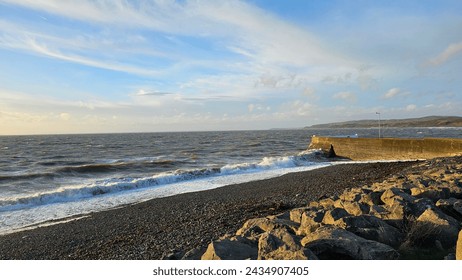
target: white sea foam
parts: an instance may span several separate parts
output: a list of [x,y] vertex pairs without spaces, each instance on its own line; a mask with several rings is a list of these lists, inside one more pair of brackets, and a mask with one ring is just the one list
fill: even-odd
[[207,169],[158,174],[147,178],[133,178],[118,179],[114,178],[92,183],[59,188],[53,191],[18,197],[12,197],[0,200],[0,235],[36,224],[81,214],[85,214],[140,202],[155,198],[164,197],[183,193],[207,190],[227,185],[276,177],[287,173],[310,170],[334,164],[330,162],[317,162],[310,161],[318,152],[312,151],[294,156],[271,158],[264,158],[259,162],[225,166],[219,169]]

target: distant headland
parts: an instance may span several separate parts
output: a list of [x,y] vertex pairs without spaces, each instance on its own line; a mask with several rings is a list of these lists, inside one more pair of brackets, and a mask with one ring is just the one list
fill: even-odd
[[[426,117],[417,118],[399,119],[385,119],[380,121],[382,127],[462,127],[462,117],[456,116],[428,116]],[[304,128],[372,128],[378,126],[378,119],[370,120],[361,120],[341,122],[323,124],[319,124],[306,127]]]

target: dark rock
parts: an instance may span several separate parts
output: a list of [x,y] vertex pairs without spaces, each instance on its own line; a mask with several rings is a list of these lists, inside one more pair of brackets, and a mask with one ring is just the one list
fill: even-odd
[[359,202],[364,203],[370,205],[382,205],[383,203],[381,199],[381,197],[383,193],[383,191],[374,191],[367,194],[362,195],[361,200],[360,198]]
[[342,208],[346,211],[351,215],[357,216],[361,215],[366,214],[368,213],[370,208],[369,205],[363,203],[359,203],[355,201],[348,201],[340,200],[340,199],[335,202],[334,206],[337,208]]
[[451,216],[459,220],[460,221],[462,221],[462,199],[450,198],[448,199],[441,199],[436,202],[436,206],[440,209],[446,214]]
[[453,247],[457,240],[457,236],[459,232],[459,225],[458,221],[437,209],[428,209],[416,220],[417,224],[422,224],[435,230],[427,230],[421,234],[428,234],[428,240],[432,240],[441,242],[442,246],[447,249]]
[[317,228],[321,226],[321,222],[322,222],[325,215],[325,211],[323,210],[308,210],[310,211],[305,211],[302,215],[300,226],[297,232],[295,232],[299,235],[305,235],[310,233],[317,229]]
[[317,259],[317,257],[308,249],[301,246],[299,238],[294,235],[290,234],[286,229],[281,228],[277,228],[268,232],[266,232],[260,236],[258,244],[258,259],[263,260],[300,260]]
[[365,260],[391,260],[399,258],[399,253],[389,246],[378,242],[365,239],[343,229],[331,226],[325,226],[317,229],[316,231],[302,239],[302,245],[309,249],[320,259],[342,259]]
[[412,188],[411,191],[411,195],[417,198],[426,198],[430,199],[434,202],[438,201],[440,199],[445,199],[450,197],[450,190],[449,188],[441,187],[430,187],[428,188]]
[[326,212],[323,218],[322,223],[327,224],[333,225],[337,222],[336,221],[342,218],[350,215],[345,209],[339,208],[334,208],[334,209],[326,211]]
[[339,220],[336,225],[353,233],[361,237],[369,240],[373,240],[390,246],[396,248],[400,245],[403,240],[403,236],[401,232],[396,228],[390,225],[378,218],[370,215],[363,215],[361,216],[353,216],[345,217]]
[[245,237],[256,237],[261,234],[272,230],[278,228],[287,228],[290,232],[294,233],[299,229],[300,224],[294,222],[289,220],[281,219],[275,216],[267,216],[269,217],[251,219],[245,222],[242,228],[237,231],[236,234],[237,235]]
[[396,203],[396,202],[400,202],[411,203],[415,201],[415,200],[416,199],[404,191],[406,190],[395,188],[390,188],[386,190],[385,191],[381,197],[382,202],[386,205],[392,205]]
[[407,205],[407,212],[406,214],[410,215],[416,218],[418,217],[428,209],[432,209],[436,207],[434,203],[431,199],[427,198],[419,198],[421,199],[416,199],[414,203],[410,204]]
[[327,156],[328,158],[332,158],[336,157],[336,153],[335,153],[333,145],[330,145],[330,148],[328,152],[327,151]]
[[301,208],[297,208],[293,209],[289,212],[290,214],[290,220],[296,223],[301,223],[303,213],[304,213],[313,209],[314,208],[307,207],[303,207]]
[[206,252],[202,255],[201,260],[236,260],[253,259],[257,259],[258,253],[258,249],[247,244],[234,240],[225,239],[211,242],[207,248]]

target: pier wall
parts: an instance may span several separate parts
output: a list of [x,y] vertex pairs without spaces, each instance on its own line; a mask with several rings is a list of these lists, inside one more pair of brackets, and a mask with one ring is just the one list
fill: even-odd
[[462,139],[438,138],[409,139],[397,138],[359,138],[337,137],[329,137],[313,136],[311,140],[310,149],[321,149],[328,151],[332,145],[337,156],[348,158],[354,160],[390,160],[429,159],[439,157],[462,155]]

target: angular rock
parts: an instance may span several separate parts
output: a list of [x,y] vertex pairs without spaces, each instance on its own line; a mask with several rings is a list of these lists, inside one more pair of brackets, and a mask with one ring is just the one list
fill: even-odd
[[299,228],[299,224],[289,220],[281,219],[275,216],[271,216],[263,218],[256,218],[248,220],[244,223],[243,227],[236,232],[236,235],[246,237],[256,237],[261,234],[265,232],[270,231],[276,228],[285,228],[294,233]]
[[331,226],[324,226],[319,228],[313,233],[308,235],[301,240],[302,245],[309,249],[320,259],[342,259],[365,260],[391,260],[399,258],[399,253],[389,246],[378,242],[365,239],[354,234],[346,230]]
[[407,206],[401,201],[397,200],[393,204],[389,205],[377,206],[371,206],[371,210],[370,210],[369,214],[379,218],[383,220],[392,226],[397,228],[401,228],[403,224],[404,219],[408,210]]
[[389,188],[381,195],[381,199],[384,204],[387,205],[392,205],[396,203],[397,202],[405,202],[410,203],[414,202],[415,198],[410,195],[403,190],[404,189],[393,188]]
[[436,206],[440,209],[446,214],[451,216],[459,220],[459,221],[462,220],[462,200],[460,199],[452,198],[452,197],[448,199],[441,199],[436,202]]
[[462,230],[461,230],[458,235],[458,239],[456,247],[456,259],[458,260],[462,260]]
[[303,214],[307,211],[309,211],[313,209],[314,208],[308,207],[303,207],[301,208],[297,208],[293,209],[289,212],[290,214],[290,220],[296,223],[301,223],[302,217]]
[[462,215],[462,200],[459,199],[459,200],[454,203],[453,207],[454,211],[455,211],[459,214]]
[[326,209],[333,209],[334,207],[335,200],[332,198],[326,198],[321,200],[317,203],[319,203],[319,207]]
[[359,203],[355,201],[347,201],[339,199],[335,202],[334,206],[337,208],[342,208],[346,211],[351,215],[357,216],[365,214],[369,212],[369,208],[370,208],[367,204]]
[[388,214],[390,212],[382,205],[371,205],[369,213],[369,215],[372,215],[376,217],[381,218]]
[[400,245],[404,237],[400,231],[396,228],[390,225],[378,218],[370,215],[364,215],[360,216],[351,216],[345,217],[341,219],[337,222],[336,226],[347,230],[363,238],[376,241],[390,246],[396,248]]
[[430,199],[434,202],[438,201],[440,199],[445,199],[450,197],[450,189],[445,187],[430,187],[426,188],[412,188],[411,191],[411,195],[417,198],[426,198]]
[[345,201],[353,202],[357,202],[362,198],[360,197],[364,194],[364,190],[363,190],[357,188],[353,189],[345,190],[339,197],[340,200]]
[[441,242],[442,246],[447,249],[453,247],[456,242],[459,231],[459,225],[458,221],[437,209],[427,209],[416,221],[418,227],[419,223],[424,224],[426,231],[421,234],[427,234],[428,236],[427,240],[432,240]]
[[325,210],[308,210],[310,211],[305,211],[302,215],[300,226],[296,233],[298,234],[296,235],[305,235],[310,233],[320,227],[321,223],[322,222],[325,215]]
[[253,259],[257,259],[258,253],[258,249],[247,244],[234,240],[225,239],[211,242],[208,246],[206,252],[202,255],[201,260],[236,260]]
[[326,212],[323,218],[322,223],[327,224],[333,225],[337,222],[336,221],[342,218],[350,215],[347,211],[341,208],[334,208],[334,209],[326,211]]
[[416,218],[418,217],[428,209],[432,209],[436,207],[434,203],[431,199],[427,198],[419,198],[421,199],[416,199],[414,203],[408,205],[406,214],[412,216]]
[[299,238],[291,234],[285,229],[281,228],[277,228],[268,232],[266,232],[260,236],[258,244],[258,260],[307,260],[318,259],[309,249],[302,247],[300,243]]
[[367,194],[362,195],[360,200],[358,201],[361,203],[367,204],[372,206],[373,205],[380,205],[384,203],[381,201],[381,197],[384,192],[382,191],[374,191]]

